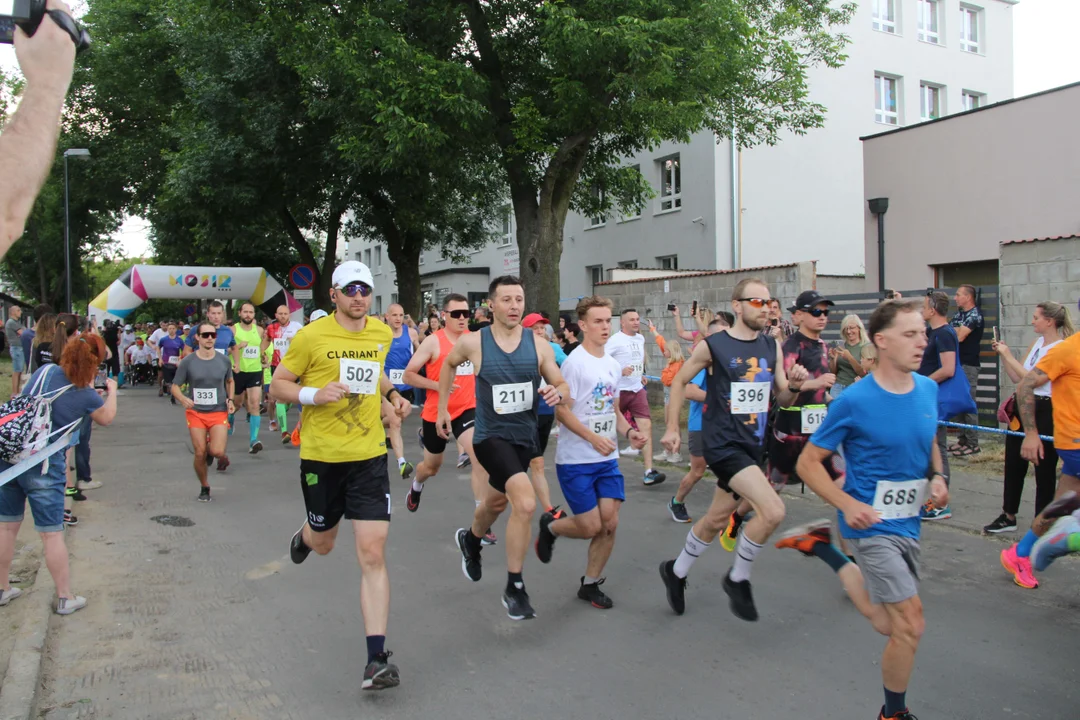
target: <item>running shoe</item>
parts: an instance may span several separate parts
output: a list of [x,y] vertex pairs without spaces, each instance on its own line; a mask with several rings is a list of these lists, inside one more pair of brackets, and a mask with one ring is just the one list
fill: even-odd
[[1030,558],[1019,557],[1016,552],[1017,543],[1000,552],[1000,560],[1003,567],[1013,575],[1014,583],[1022,588],[1035,589],[1039,587],[1038,580],[1034,577]]
[[722,548],[726,551],[733,552],[736,546],[739,531],[745,520],[742,516],[739,516],[736,512],[732,512],[727,526],[720,537],[720,543]]
[[399,470],[400,474],[403,479],[409,479],[414,471],[415,469],[412,463],[407,461],[399,465]]
[[663,483],[666,479],[666,474],[658,471],[655,469],[650,469],[644,474],[643,482],[645,486],[651,486]]
[[523,587],[505,590],[502,597],[502,602],[507,611],[508,617],[513,620],[533,619],[537,616],[530,603],[528,594]]
[[906,709],[896,714],[888,716],[884,716],[884,706],[879,713],[878,720],[919,720]]
[[493,531],[490,528],[486,534],[481,538],[481,544],[484,546],[491,546],[496,545],[498,541],[497,537]]
[[59,598],[57,602],[56,613],[60,615],[69,615],[85,607],[87,603],[86,597],[76,596],[70,599],[66,598]]
[[227,455],[223,455],[217,459],[217,472],[224,472],[228,468],[231,463]]
[[301,437],[300,428],[298,425],[292,432],[290,436],[290,441],[293,446],[299,447],[301,443]]
[[994,521],[983,528],[983,534],[994,534],[1013,531],[1017,530],[1017,526],[1015,518],[1011,520],[1002,512]]
[[422,449],[424,448],[423,432],[421,428],[419,428],[418,427],[417,434],[418,441]]
[[664,462],[668,461],[669,453],[665,450],[658,453],[653,456],[653,460],[659,462]]
[[290,543],[290,558],[294,564],[299,564],[303,563],[311,552],[311,548],[304,543],[302,536],[303,524],[300,529],[293,536]]
[[567,513],[561,510],[559,505],[554,505],[546,511],[552,515],[553,519],[561,519],[567,517]]
[[779,549],[789,548],[794,549],[808,557],[813,555],[813,548],[818,543],[831,544],[831,520],[823,519],[800,526],[795,527],[781,535],[781,539],[774,546]]
[[84,480],[77,480],[77,486],[79,490],[91,490],[98,489],[102,487],[102,483],[99,481],[95,481],[91,479]]
[[88,498],[76,487],[72,487],[70,488],[65,488],[65,495],[75,501],[84,501]]
[[410,487],[407,493],[406,500],[406,507],[409,512],[416,512],[419,506],[421,497],[421,493],[416,491]]
[[471,465],[471,459],[467,453],[461,453],[458,458],[456,467],[460,469]]
[[674,521],[678,523],[691,523],[691,517],[689,516],[684,503],[677,502],[673,496],[669,501],[668,506],[669,513]]
[[291,438],[291,434],[284,430],[281,434],[281,442],[283,445],[289,443]]
[[457,531],[455,538],[456,544],[462,556],[462,570],[466,577],[475,582],[480,581],[482,574],[480,552],[473,554],[469,551],[466,541],[466,535],[471,530],[462,528]]
[[215,458],[211,455],[207,454],[206,457],[206,464],[208,468],[213,465]]
[[249,448],[249,454],[258,454],[263,448],[261,441],[256,440]]
[[65,526],[74,527],[78,525],[78,517],[73,514],[71,510],[65,510],[64,512],[63,523]]
[[389,657],[394,653],[390,652],[384,652],[377,655],[366,667],[362,682],[362,690],[378,690],[396,687],[400,684],[399,668],[394,664],[389,662]]
[[15,599],[22,595],[22,590],[17,587],[12,587],[9,589],[4,589],[0,588],[0,606],[5,606]]
[[673,464],[680,465],[684,462],[681,454],[677,453],[667,453],[666,461]]
[[1080,495],[1073,491],[1069,491],[1054,500],[1046,506],[1041,514],[1046,519],[1052,519],[1071,514],[1080,508]]
[[1037,540],[1032,549],[1030,559],[1031,563],[1036,570],[1043,571],[1057,558],[1070,553],[1080,552],[1080,524],[1074,516],[1068,515],[1056,520],[1049,530]]
[[202,487],[198,496],[197,500],[203,502],[211,502],[210,487]]
[[921,520],[926,521],[933,521],[947,519],[952,517],[951,508],[947,505],[943,508],[935,508],[932,503],[928,501],[921,514]]
[[549,528],[554,519],[551,513],[545,513],[540,517],[538,535],[534,544],[535,551],[540,561],[546,564],[550,563],[556,538]]
[[619,450],[620,456],[627,457],[635,457],[641,455],[641,450],[633,448],[632,446],[628,446],[627,448]]
[[272,431],[278,431],[278,424],[276,420],[270,420],[269,425],[269,429]]
[[724,591],[729,595],[731,610],[736,617],[750,622],[757,621],[759,616],[753,601],[750,582],[746,580],[736,582],[731,580],[729,571],[722,583]]
[[678,615],[682,615],[685,611],[685,589],[687,585],[687,579],[678,577],[674,572],[675,560],[669,560],[661,563],[659,569],[660,575],[665,585],[667,598],[670,608]]
[[613,607],[613,601],[598,587],[605,582],[606,578],[601,578],[595,583],[585,584],[582,576],[577,598],[590,602],[593,607],[600,609],[609,609]]

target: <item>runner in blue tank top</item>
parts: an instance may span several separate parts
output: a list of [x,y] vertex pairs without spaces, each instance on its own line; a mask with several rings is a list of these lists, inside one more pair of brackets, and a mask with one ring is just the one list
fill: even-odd
[[678,615],[684,613],[686,577],[694,561],[706,550],[726,525],[741,496],[748,500],[755,511],[754,519],[748,521],[737,542],[734,564],[722,583],[735,616],[752,622],[758,619],[749,581],[753,560],[785,516],[784,505],[761,469],[770,394],[775,393],[782,406],[790,402],[809,373],[798,364],[785,371],[779,341],[761,332],[768,324],[769,289],[763,281],[750,277],[737,283],[731,299],[736,321],[734,327],[713,334],[697,345],[672,383],[667,415],[667,431],[661,441],[669,452],[677,453],[680,445],[680,415],[686,386],[702,369],[713,368],[707,379],[702,435],[704,459],[716,476],[718,488],[708,511],[690,530],[679,558],[661,563],[660,574],[666,586],[669,604]]
[[[384,370],[391,382],[406,400],[415,405],[413,388],[403,382],[403,374],[419,343],[418,337],[415,330],[404,325],[405,313],[401,304],[393,303],[388,308],[386,320],[393,333],[393,339],[386,360]],[[414,466],[405,459],[400,418],[384,402],[382,419],[394,453],[396,457],[400,475],[404,479],[408,479],[414,471]]]
[[[527,471],[538,447],[537,424],[537,402],[555,406],[569,396],[569,389],[560,372],[550,344],[534,342],[533,334],[520,327],[524,309],[524,291],[518,277],[505,276],[494,279],[488,289],[495,322],[477,333],[464,334],[449,353],[439,376],[438,434],[448,439],[453,421],[448,410],[449,396],[457,366],[470,361],[476,374],[475,428],[473,438],[475,457],[488,474],[490,487],[483,502],[476,508],[471,528],[458,529],[455,540],[461,553],[463,571],[470,580],[481,580],[481,539],[510,502],[511,514],[506,531],[508,581],[502,600],[511,619],[520,620],[535,617],[523,582],[522,569],[531,536],[531,519],[538,501]],[[541,376],[549,385],[539,389]]]

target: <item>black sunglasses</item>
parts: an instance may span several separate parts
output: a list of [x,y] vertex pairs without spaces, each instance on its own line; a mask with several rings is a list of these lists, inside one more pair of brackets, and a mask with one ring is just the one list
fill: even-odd
[[200,338],[206,339],[217,338],[217,333],[215,332],[202,332],[198,334]]
[[804,311],[816,318],[824,316],[828,317],[830,313],[829,309],[812,308]]
[[367,297],[372,294],[373,288],[364,283],[357,282],[349,284],[343,287],[336,288],[341,292],[348,297],[353,297],[358,294],[362,297]]
[[447,313],[451,318],[458,319],[466,319],[471,316],[471,311],[467,309],[459,309],[455,310],[447,311]]

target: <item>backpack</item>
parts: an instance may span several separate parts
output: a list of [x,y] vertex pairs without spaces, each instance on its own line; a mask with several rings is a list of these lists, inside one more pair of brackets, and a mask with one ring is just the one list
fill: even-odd
[[72,387],[70,383],[53,391],[44,392],[45,380],[52,371],[63,372],[55,365],[49,365],[42,370],[33,385],[24,394],[13,398],[0,406],[0,460],[14,464],[26,459],[44,450],[49,445],[51,436],[64,433],[78,425],[80,419],[52,433],[51,405],[54,400]]

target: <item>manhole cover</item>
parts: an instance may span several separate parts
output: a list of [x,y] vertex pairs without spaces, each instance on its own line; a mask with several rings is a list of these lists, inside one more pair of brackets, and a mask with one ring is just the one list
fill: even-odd
[[195,525],[194,521],[185,517],[169,515],[159,515],[151,517],[151,520],[163,525],[175,527],[190,527]]

